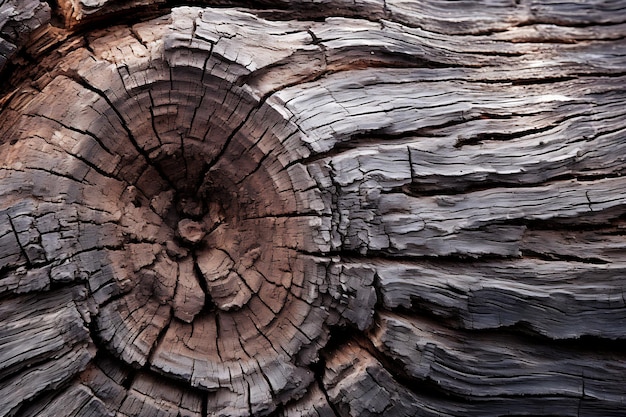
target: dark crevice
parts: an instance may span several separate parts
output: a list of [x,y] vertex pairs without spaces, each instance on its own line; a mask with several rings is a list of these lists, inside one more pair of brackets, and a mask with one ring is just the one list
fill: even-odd
[[[204,98],[206,94],[205,79],[207,72],[207,66],[213,54],[214,43],[210,42],[210,49],[204,61],[200,83],[202,87],[202,93],[201,97],[194,108],[193,114],[187,130],[189,132],[195,124],[196,119]],[[201,190],[205,180],[203,175],[199,175],[195,183],[194,190]],[[185,167],[187,173],[188,171],[188,165],[184,150],[183,138],[181,134],[181,147],[180,151],[182,156],[185,161]],[[205,163],[201,171],[206,175],[209,169],[208,164]],[[195,20],[194,23],[194,29],[192,39],[195,35]],[[189,182],[192,178],[188,178]]]
[[33,264],[30,259],[22,243],[21,243],[19,235],[17,231],[13,222],[13,220],[8,214],[6,217],[8,220],[15,238],[16,242],[18,245],[22,256],[25,260],[27,269],[31,269],[33,266]]
[[[334,72],[326,69],[326,63],[319,69],[311,68],[311,74],[305,75],[301,75],[296,80],[282,84],[264,93],[259,102],[265,102],[270,97],[279,91],[305,83],[314,82]],[[279,70],[290,65],[290,61],[281,60],[270,64],[247,74],[241,76],[236,80],[235,85],[239,87],[246,85],[255,85],[256,80],[274,71]],[[326,58],[324,53],[324,49],[321,49],[321,56],[325,62]]]
[[317,36],[311,29],[307,29],[308,34],[311,36],[313,46],[314,45],[318,45],[320,44],[322,40],[319,38]]
[[[405,306],[401,305],[390,307],[382,305],[379,309],[375,310],[376,314],[385,312],[412,317],[417,317],[434,321],[447,328],[459,330],[464,328],[463,317],[463,312],[454,307],[444,307],[432,301],[424,299],[416,295],[410,297],[410,306]],[[467,292],[461,291],[449,285],[446,289],[452,293],[456,293],[458,296],[463,298],[467,297]]]
[[[49,174],[53,177],[59,177],[56,179],[57,181],[62,178],[72,181],[73,183],[77,183],[81,185],[94,185],[87,182],[83,179],[79,179],[67,173],[56,171],[52,169],[47,169],[40,167],[30,166],[26,166],[25,169],[32,171],[40,171]],[[4,168],[8,171],[13,170],[12,168]]]
[[[266,415],[265,417],[285,417],[285,409],[286,405],[280,403],[276,405],[276,409],[271,413]],[[250,414],[253,415],[255,414]]]
[[[233,139],[240,131],[249,120],[253,113],[259,109],[264,102],[261,101],[249,111],[240,123],[233,129],[224,142],[220,150],[212,160],[205,164],[199,176],[199,185],[196,186],[200,189],[207,183],[211,183],[209,176],[211,170],[220,160],[226,152]],[[204,140],[206,141],[206,136]]]
[[[551,18],[532,18],[519,23],[515,27],[522,27],[538,25],[551,25],[568,28],[582,28],[605,27],[617,26],[626,23],[626,21],[596,21],[590,20],[580,21],[564,20],[555,17]],[[626,11],[625,7],[619,11]],[[616,15],[620,15],[618,11]]]
[[516,86],[533,85],[552,84],[557,83],[566,82],[578,79],[578,76],[562,76],[558,77],[548,77],[536,78],[520,79],[516,79],[510,80],[511,84]]
[[[107,178],[114,178],[116,179],[114,175],[102,169],[96,165],[91,161],[77,154],[68,151],[64,151],[69,155],[70,155],[80,161],[99,174]],[[45,141],[47,140],[38,134],[33,137],[37,137]],[[68,178],[73,179],[73,176]],[[85,180],[81,180],[82,183]],[[78,181],[77,179],[74,180]],[[35,168],[30,168],[33,169]]]
[[[57,120],[41,114],[26,114],[27,116],[34,117],[41,117],[54,123],[58,124],[64,128],[79,134],[88,136],[95,140],[102,149],[107,153],[112,156],[115,154],[106,146],[104,144],[97,136],[88,131],[84,131],[63,123]],[[49,143],[49,141],[42,137],[43,140]]]
[[507,141],[521,137],[543,133],[561,126],[562,123],[569,118],[565,118],[550,125],[539,128],[535,128],[513,133],[501,133],[497,132],[481,133],[468,138],[459,138],[454,145],[455,148],[460,148],[464,146],[479,145],[483,143],[483,141]]
[[[253,170],[248,173],[240,180],[236,182],[237,187],[238,186],[245,182],[248,178],[252,176],[256,173],[263,168],[264,163],[271,154],[274,149],[273,148],[269,150],[263,154],[263,155]],[[263,134],[259,135],[259,137],[263,137],[267,131],[267,129]],[[254,146],[258,145],[255,142]]]
[[123,116],[114,104],[104,92],[93,86],[79,75],[74,73],[72,74],[68,74],[70,78],[86,89],[93,92],[102,98],[116,115],[121,125],[133,146],[144,159],[146,163],[154,168],[161,178],[169,185],[171,189],[176,189],[176,187],[164,172],[160,168],[158,164],[154,163],[149,156],[149,152],[140,146],[138,142]]
[[571,255],[562,254],[556,253],[543,253],[530,250],[526,248],[527,249],[522,249],[522,256],[528,258],[535,258],[546,261],[558,261],[575,262],[588,264],[599,265],[611,264],[611,261],[599,258],[593,257],[582,257]]
[[566,355],[580,353],[591,354],[599,356],[611,357],[616,359],[623,360],[626,353],[626,339],[612,339],[591,335],[582,335],[576,338],[565,338],[557,339],[549,337],[536,331],[529,323],[523,322],[519,322],[514,325],[497,329],[471,330],[470,333],[483,334],[489,335],[498,333],[502,333],[513,340],[517,338],[520,344],[544,346]]
[[122,382],[121,386],[127,390],[130,390],[132,386],[140,371],[138,369],[134,368],[130,368],[128,374]]
[[337,407],[331,399],[324,384],[323,380],[326,367],[326,360],[322,352],[329,352],[333,349],[337,348],[340,345],[334,335],[331,331],[331,336],[325,348],[320,351],[320,356],[318,361],[309,365],[309,369],[313,372],[315,382],[320,390],[323,394],[331,410],[336,417],[342,416]]
[[[43,404],[47,404],[58,399],[65,394],[65,390],[79,382],[78,378],[74,377],[65,382],[58,385],[54,390],[50,389],[43,390],[28,400],[23,401],[7,414],[5,415],[18,417],[29,416],[40,416],[42,413],[33,414],[33,410],[37,408],[38,405]],[[34,364],[35,367],[38,364]]]
[[[583,182],[599,181],[622,177],[624,173],[618,172],[599,174],[586,174],[582,172],[571,172],[544,178],[540,181],[523,181],[523,173],[512,175],[493,173],[487,174],[487,178],[471,181],[462,181],[462,176],[452,178],[448,177],[435,175],[425,178],[415,178],[412,183],[381,191],[382,194],[402,193],[413,197],[448,196],[461,195],[500,188],[511,189],[529,189],[549,186],[551,183],[572,181]],[[472,176],[472,171],[467,174]]]
[[573,218],[562,217],[543,220],[541,219],[513,219],[499,224],[511,226],[523,226],[530,230],[556,231],[579,232],[592,231],[600,233],[619,235],[626,233],[617,223],[626,213],[626,207],[618,207],[577,216]]
[[419,263],[429,261],[434,261],[444,263],[458,263],[469,264],[495,260],[498,261],[519,259],[521,256],[493,254],[479,254],[457,253],[451,253],[447,255],[413,255],[402,253],[394,253],[390,251],[376,250],[367,250],[367,252],[362,252],[357,249],[338,249],[325,252],[312,252],[299,249],[294,249],[295,251],[304,255],[319,257],[320,256],[329,258],[338,257],[341,262],[352,262],[356,263],[365,261],[373,263],[396,263],[400,262],[407,263]]
[[[447,61],[443,62],[417,55],[396,51],[390,51],[384,48],[379,48],[371,47],[369,56],[364,54],[355,56],[350,59],[344,64],[338,63],[334,63],[335,71],[328,71],[331,73],[370,68],[410,69],[450,69],[473,68],[481,68],[482,66],[478,64],[473,65],[469,63],[457,64]],[[521,54],[507,54],[492,52],[494,53],[483,53],[480,55],[495,55],[516,56]],[[347,56],[353,48],[340,48],[337,50],[346,49]],[[360,50],[359,53],[364,53]]]
[[482,114],[478,116],[456,118],[440,124],[425,127],[414,130],[403,131],[399,133],[387,133],[382,130],[375,130],[353,134],[347,137],[334,137],[337,143],[329,150],[325,152],[315,154],[297,161],[299,164],[305,165],[330,159],[334,157],[353,150],[362,149],[367,146],[386,145],[410,144],[418,142],[421,138],[441,137],[435,133],[437,130],[460,125],[474,121],[486,116],[493,118],[509,119],[511,115],[490,115]]
[[552,177],[541,182],[523,182],[518,175],[512,176],[508,181],[506,175],[501,175],[494,173],[479,181],[462,181],[462,176],[452,178],[434,175],[428,178],[428,182],[423,179],[416,177],[414,182],[402,186],[391,188],[382,192],[384,194],[402,193],[414,197],[445,196],[463,195],[476,192],[491,190],[499,188],[514,189],[527,189],[547,186],[548,182],[568,181],[580,178],[573,174],[564,174]]
[[608,68],[605,72],[595,71],[575,73],[573,75],[580,78],[586,77],[587,78],[621,78],[626,76],[626,72],[622,71],[614,70],[608,70]]
[[310,217],[312,216],[317,217],[321,217],[319,213],[315,211],[304,211],[300,212],[294,212],[270,214],[259,216],[242,217],[241,221],[250,220],[272,219],[285,218],[289,218]]
[[216,352],[218,356],[219,360],[223,362],[222,356],[220,350],[219,344],[219,340],[222,336],[221,333],[220,314],[220,310],[216,309],[214,315],[215,324],[216,328],[215,341]]
[[61,8],[58,0],[43,0],[48,4],[50,8],[51,14],[50,19],[50,23],[53,27],[62,28],[65,26],[63,17],[61,13]]
[[200,287],[205,295],[205,301],[203,306],[201,310],[198,314],[198,316],[204,316],[216,313],[217,309],[216,305],[211,298],[210,293],[208,289],[206,281],[198,265],[197,260],[197,256],[196,251],[192,251],[193,261],[193,269],[195,277]]
[[201,417],[209,417],[208,407],[209,397],[209,393],[207,392],[202,395],[201,413]]
[[157,350],[163,341],[172,322],[173,318],[173,312],[171,307],[166,315],[169,319],[160,330],[157,337],[152,345],[148,354],[146,358],[146,362],[142,369],[149,370]]
[[150,108],[149,106],[150,116],[151,126],[154,134],[158,142],[157,148],[163,145],[163,141],[160,136],[156,125],[156,117],[154,113],[155,106],[154,101],[152,94],[152,92],[149,88],[148,92],[148,96],[150,100]]

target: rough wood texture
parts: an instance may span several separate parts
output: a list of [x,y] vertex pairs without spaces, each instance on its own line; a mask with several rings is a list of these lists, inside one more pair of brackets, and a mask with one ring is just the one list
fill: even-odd
[[266,0],[243,9],[237,2],[194,2],[197,7],[177,7],[178,1],[132,0],[61,0],[54,2],[0,0],[0,392],[0,416],[411,416],[626,416],[626,305],[623,280],[626,269],[626,182],[623,178],[626,131],[626,2],[337,0],[307,1]]
[[0,3],[0,72],[14,58],[21,47],[27,42],[34,32],[50,20],[50,9],[47,3],[36,0],[2,0]]

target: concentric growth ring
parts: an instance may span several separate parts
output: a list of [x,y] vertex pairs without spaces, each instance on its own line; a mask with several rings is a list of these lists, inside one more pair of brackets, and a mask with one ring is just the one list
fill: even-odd
[[217,394],[214,407],[222,413],[267,412],[281,402],[302,396],[314,377],[308,367],[327,338],[326,325],[330,313],[319,291],[325,291],[326,268],[306,253],[324,253],[328,245],[322,227],[324,205],[316,193],[316,184],[296,161],[306,152],[299,141],[299,130],[270,104],[256,96],[249,87],[234,82],[246,69],[212,52],[212,43],[193,36],[182,40],[182,30],[171,36],[170,23],[163,19],[145,26],[145,34],[123,29],[114,31],[116,48],[108,49],[109,37],[99,33],[90,50],[79,48],[70,54],[54,76],[38,80],[42,91],[25,94],[14,109],[17,121],[10,132],[15,138],[9,152],[2,153],[9,160],[21,160],[6,177],[15,185],[15,194],[27,197],[7,210],[12,218],[20,219],[19,209],[28,201],[28,218],[40,219],[62,212],[64,221],[39,232],[24,249],[32,264],[64,259],[51,280],[86,279],[92,304],[92,336],[96,344],[135,369],[145,369]]

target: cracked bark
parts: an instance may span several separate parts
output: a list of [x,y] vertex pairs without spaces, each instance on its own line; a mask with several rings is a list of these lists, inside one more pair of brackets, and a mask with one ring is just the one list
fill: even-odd
[[0,416],[419,416],[625,416],[626,304],[624,295],[626,187],[622,176],[625,144],[626,6],[623,2],[458,2],[389,0],[298,2],[271,0],[252,3],[197,1],[195,7],[181,7],[176,0],[63,1],[11,0],[0,2],[0,383]]

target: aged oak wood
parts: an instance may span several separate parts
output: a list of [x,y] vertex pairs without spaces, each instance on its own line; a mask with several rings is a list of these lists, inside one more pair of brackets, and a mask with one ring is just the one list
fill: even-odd
[[13,416],[277,416],[626,416],[626,300],[624,296],[626,205],[626,1],[575,2],[521,0],[457,1],[425,0],[213,1],[115,0],[0,0],[0,416]]

